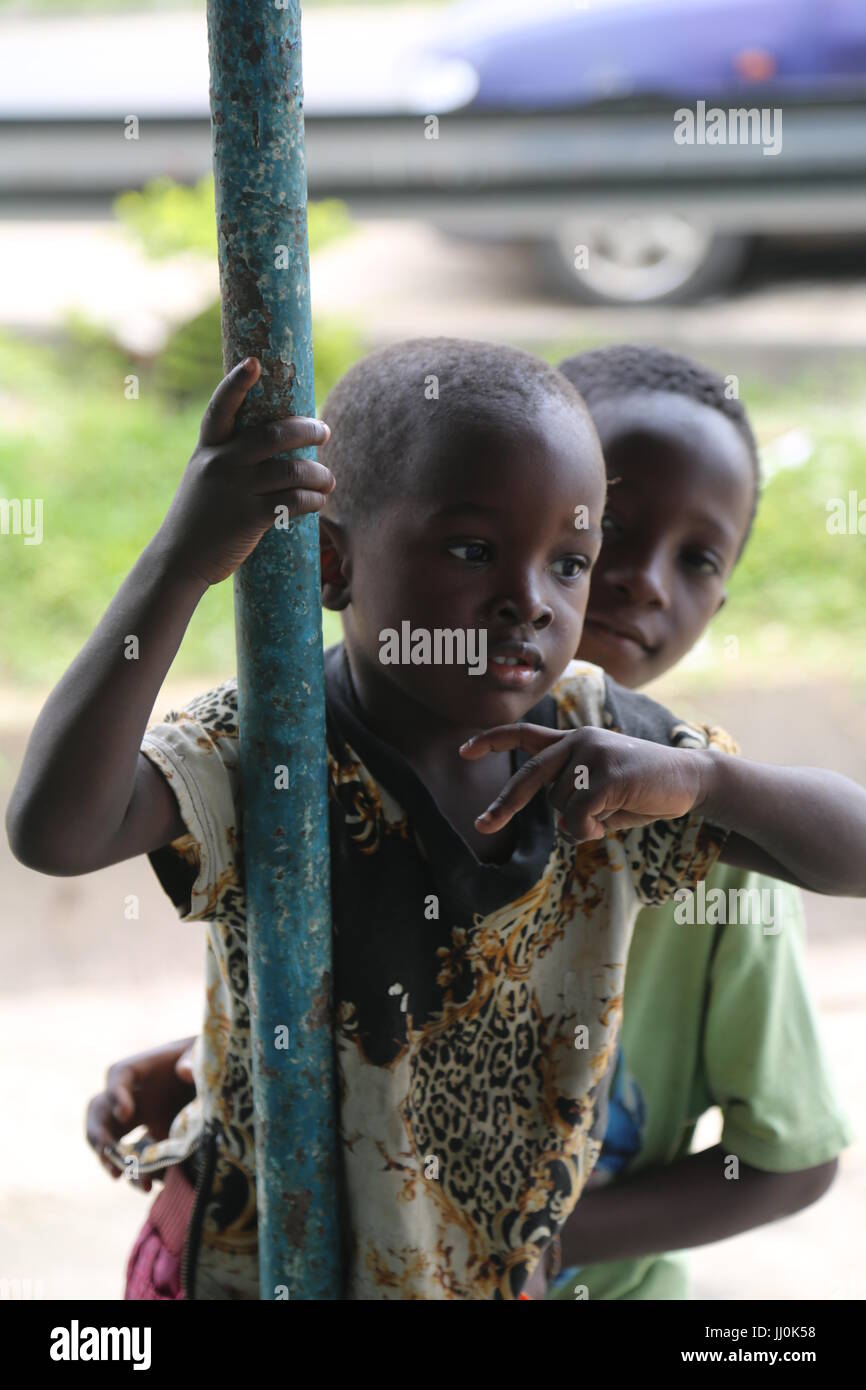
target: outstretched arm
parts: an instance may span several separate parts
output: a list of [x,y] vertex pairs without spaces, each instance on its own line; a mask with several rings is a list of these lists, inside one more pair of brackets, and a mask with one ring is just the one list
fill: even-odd
[[676,819],[696,809],[710,823],[732,831],[730,848],[720,856],[723,860],[823,894],[866,896],[866,791],[842,775],[810,768],[786,768],[745,761],[714,749],[673,748],[590,726],[575,731],[558,731],[525,723],[494,728],[471,738],[459,751],[466,758],[479,758],[489,752],[520,748],[532,754],[476,823],[482,833],[497,832],[546,784],[568,832],[578,841],[603,838],[607,831],[646,825],[657,819]]
[[866,896],[866,791],[841,774],[814,768],[790,768],[749,762],[711,749],[702,756],[711,760],[704,797],[695,806],[708,821],[731,831],[719,857],[723,862],[789,881],[799,887],[826,894],[846,896]]

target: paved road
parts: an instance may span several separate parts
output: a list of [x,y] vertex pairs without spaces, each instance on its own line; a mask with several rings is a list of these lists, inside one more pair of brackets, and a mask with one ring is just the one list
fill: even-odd
[[[11,858],[4,837],[0,837],[0,880],[3,886],[3,930],[0,936],[0,1117],[0,1277],[42,1280],[44,1297],[116,1299],[121,1295],[124,1262],[149,1202],[140,1193],[105,1178],[81,1138],[83,1108],[108,1062],[150,1044],[195,1031],[201,1013],[200,976],[204,929],[198,924],[180,924],[144,857],[79,879],[54,879],[32,874]],[[863,1299],[866,1293],[862,1240],[866,1210],[866,908],[852,901],[809,896],[809,968],[836,1083],[860,1138],[843,1157],[840,1179],[821,1204],[786,1221],[694,1253],[697,1296],[715,1299]],[[691,696],[668,681],[656,693],[687,716],[710,715],[737,734],[747,755],[821,763],[866,781],[866,720],[861,692],[822,688],[727,692],[712,698]],[[23,754],[28,717],[0,727],[0,799],[4,804]],[[124,901],[131,892],[140,898],[140,920],[124,920]],[[700,1131],[704,1145],[716,1141],[712,1116]],[[157,700],[157,718],[176,700],[165,693]]]
[[[203,4],[189,11],[100,14],[21,16],[0,15],[0,32],[5,62],[0,104],[0,116],[93,116],[133,112],[142,116],[172,114],[208,115],[208,60],[206,10]],[[305,107],[308,112],[406,108],[412,99],[405,59],[439,21],[439,6],[365,4],[363,8],[331,6],[303,10],[303,32]]]
[[700,353],[728,348],[778,357],[803,350],[816,355],[825,349],[852,349],[866,344],[866,258],[851,250],[835,259],[773,247],[758,252],[744,284],[730,295],[697,305],[616,309],[590,308],[565,300],[547,288],[528,249],[452,240],[421,223],[379,223],[363,224],[353,240],[327,248],[313,261],[312,290],[314,309],[323,315],[345,312],[379,340],[440,333],[534,343],[566,339],[659,342]]

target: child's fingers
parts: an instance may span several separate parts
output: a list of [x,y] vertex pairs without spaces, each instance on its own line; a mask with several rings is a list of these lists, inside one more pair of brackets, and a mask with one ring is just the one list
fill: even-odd
[[231,439],[230,455],[245,465],[261,463],[278,455],[301,449],[318,447],[326,443],[330,435],[329,427],[322,421],[314,418],[298,416],[263,422],[242,431]]
[[97,1152],[97,1156],[102,1167],[106,1174],[113,1180],[115,1180],[122,1175],[122,1169],[115,1165],[108,1156],[108,1151],[114,1147],[107,1144],[103,1150]]
[[492,728],[473,736],[459,748],[460,755],[470,760],[479,758],[493,751],[503,751],[518,748],[531,754],[539,753],[548,747],[562,742],[566,732],[530,724],[519,723]]
[[[595,764],[590,787],[588,765],[574,766],[574,757],[570,757],[550,792],[551,803],[559,815],[558,822],[560,830],[576,842],[603,838],[607,831],[642,823],[641,818],[620,810],[621,790],[609,771]],[[570,750],[576,756],[573,743]]]
[[226,442],[234,433],[236,418],[249,390],[256,383],[262,367],[257,358],[248,358],[234,367],[217,387],[204,413],[199,436],[200,443],[213,446]]
[[128,1130],[135,1113],[136,1105],[133,1090],[135,1077],[131,1068],[112,1068],[107,1079],[107,1092],[112,1113],[119,1123],[125,1123]]
[[492,728],[474,736],[461,746],[459,753],[469,760],[480,758],[490,752],[518,748],[532,755],[529,760],[504,787],[502,792],[476,821],[477,828],[484,833],[492,833],[506,825],[514,814],[530,801],[540,787],[557,775],[568,755],[564,732],[530,724],[521,723]]
[[263,516],[271,524],[275,524],[277,509],[284,509],[288,519],[319,512],[325,504],[326,495],[319,492],[299,489],[295,489],[282,493],[271,493],[267,499],[262,499]]
[[329,469],[313,460],[293,458],[288,460],[270,459],[256,466],[252,480],[254,493],[265,495],[290,488],[302,488],[327,495],[335,488],[335,479]]
[[540,788],[557,778],[564,766],[571,761],[572,749],[567,741],[559,740],[533,755],[514,775],[484,813],[476,819],[475,825],[483,833],[493,833],[506,825],[517,812],[530,802]]
[[557,828],[570,842],[579,843],[604,838],[607,832],[607,823],[603,817],[594,816],[590,811],[569,808],[564,812],[557,813]]
[[127,1126],[117,1121],[112,1115],[109,1094],[106,1090],[91,1098],[86,1111],[85,1130],[87,1142],[97,1155],[105,1168],[114,1175],[118,1170],[113,1167],[105,1156],[105,1148],[114,1147],[115,1142],[126,1132]]

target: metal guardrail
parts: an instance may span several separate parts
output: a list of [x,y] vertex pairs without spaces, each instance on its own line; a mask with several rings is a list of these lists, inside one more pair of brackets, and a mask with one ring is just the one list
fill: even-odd
[[[548,113],[456,113],[440,117],[435,139],[429,116],[316,116],[307,121],[307,159],[310,197],[340,196],[357,216],[422,215],[470,225],[505,217],[511,234],[533,234],[542,218],[574,210],[656,206],[713,215],[717,225],[757,230],[779,224],[790,230],[832,227],[833,231],[866,226],[866,100],[782,103],[782,145],[778,154],[765,154],[761,144],[676,144],[672,104]],[[162,174],[190,183],[210,169],[210,122],[196,118],[142,119],[137,141],[125,139],[122,116],[114,120],[0,120],[0,204],[71,197],[108,197]]]

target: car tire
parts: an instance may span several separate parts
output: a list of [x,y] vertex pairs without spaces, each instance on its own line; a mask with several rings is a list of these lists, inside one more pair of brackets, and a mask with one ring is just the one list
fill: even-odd
[[537,259],[546,284],[580,303],[623,307],[694,302],[731,286],[741,275],[751,250],[751,237],[734,234],[718,234],[676,214],[653,214],[646,218],[598,219],[563,224],[555,237],[537,245]]

